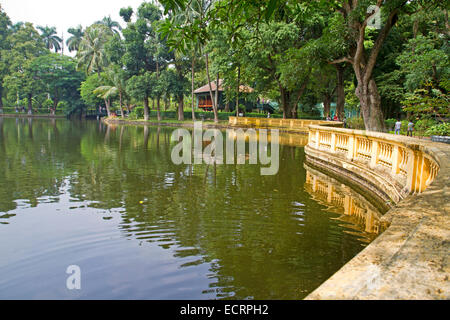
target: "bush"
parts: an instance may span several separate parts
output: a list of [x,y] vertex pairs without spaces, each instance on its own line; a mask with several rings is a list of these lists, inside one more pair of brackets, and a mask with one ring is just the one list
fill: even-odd
[[394,131],[395,129],[395,123],[398,121],[395,119],[389,119],[385,120],[385,122],[386,128],[388,132],[390,131]]
[[364,120],[361,118],[354,117],[356,118],[351,118],[347,119],[347,127],[351,129],[360,130],[365,130],[365,127]]
[[144,118],[144,107],[135,107],[130,114],[129,117],[131,120],[135,120]]
[[435,125],[431,127],[426,131],[426,135],[429,136],[450,136],[450,123],[444,123],[436,125]]
[[423,119],[416,122],[414,127],[416,132],[416,135],[421,136],[425,136],[427,130],[436,125],[436,121],[432,119]]
[[44,109],[45,108],[48,109],[53,107],[54,103],[53,100],[49,99],[47,99],[47,101],[46,99],[42,105]]

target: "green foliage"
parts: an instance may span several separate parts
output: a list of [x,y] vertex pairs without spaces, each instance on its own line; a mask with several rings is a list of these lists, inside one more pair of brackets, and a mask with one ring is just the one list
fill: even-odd
[[66,114],[70,114],[71,110],[71,104],[69,102],[65,101],[60,101],[57,106],[57,108],[61,110]]
[[418,89],[411,93],[406,94],[406,98],[403,102],[405,106],[403,109],[405,111],[410,112],[417,118],[436,118],[434,117],[446,118],[450,117],[450,95],[446,93],[439,89],[433,87],[432,83],[427,83],[424,89]]
[[106,25],[94,24],[85,30],[83,37],[79,45],[79,50],[77,54],[78,63],[77,68],[85,71],[88,76],[91,72],[96,72],[99,74],[109,63],[105,49],[106,44],[112,36],[114,34]]
[[431,127],[426,131],[425,135],[430,136],[450,136],[450,123],[446,122],[448,123],[442,123]]
[[127,83],[128,87],[129,94],[136,99],[141,101],[151,96],[152,91],[153,87],[153,83],[154,79],[150,73],[146,73],[142,75],[136,75],[130,78]]
[[394,131],[395,127],[395,123],[398,121],[395,119],[387,119],[385,120],[387,131]]
[[348,119],[347,120],[347,124],[348,128],[358,130],[364,130],[365,128],[364,120],[361,118],[350,118]]
[[426,118],[425,119],[419,120],[416,122],[414,128],[416,132],[416,135],[421,136],[422,136],[426,135],[426,131],[430,128],[436,125],[436,121],[434,119],[430,119]]
[[94,106],[96,107],[104,104],[103,99],[99,98],[98,95],[94,94],[94,90],[95,90],[102,85],[102,81],[105,81],[101,78],[99,78],[96,74],[92,74],[86,78],[86,80],[81,83],[80,91],[81,97],[84,102],[87,106]]
[[80,25],[76,27],[68,29],[68,33],[72,35],[67,39],[66,43],[70,52],[74,51],[78,51],[81,42],[84,35],[83,27]]
[[142,107],[135,107],[130,114],[129,117],[130,120],[134,120],[143,119],[144,117],[144,108]]
[[41,31],[41,35],[44,42],[47,48],[47,49],[51,50],[54,49],[55,53],[61,50],[62,40],[61,38],[56,35],[56,27],[50,27],[46,26],[44,27],[40,26],[36,27]]
[[133,14],[133,10],[132,7],[128,7],[126,8],[121,8],[119,13],[120,15],[123,19],[127,23],[131,21],[131,18]]
[[400,67],[400,71],[405,75],[405,80],[404,87],[410,91],[416,90],[429,83],[435,82],[435,85],[438,85],[441,79],[450,79],[450,52],[448,46],[448,42],[435,33],[431,33],[426,36],[419,35],[415,38],[409,40],[401,54],[397,59],[397,63]]
[[52,108],[54,104],[53,100],[49,99],[48,99],[44,101],[43,106],[43,107],[48,109]]

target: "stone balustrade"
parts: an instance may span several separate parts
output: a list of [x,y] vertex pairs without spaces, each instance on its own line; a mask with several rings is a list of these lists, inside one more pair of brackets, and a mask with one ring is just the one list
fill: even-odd
[[367,299],[372,300],[389,299],[450,299],[450,266],[448,253],[450,249],[450,228],[449,223],[450,201],[450,145],[390,134],[324,127],[312,125],[309,132],[308,144],[305,148],[306,163],[331,173],[345,180],[355,183],[362,192],[375,197],[378,203],[387,202],[389,210],[379,221],[387,228],[382,234],[334,275],[306,298],[309,300],[326,299]]
[[298,131],[302,131],[307,132],[310,125],[323,125],[339,127],[343,127],[343,123],[339,122],[334,122],[318,120],[287,119],[271,118],[260,118],[238,117],[229,117],[229,124],[233,126],[258,127],[277,128],[293,130]]
[[421,193],[430,185],[438,173],[439,167],[437,160],[431,155],[421,150],[419,141],[401,136],[388,135],[381,133],[317,126],[310,126],[308,149],[331,154],[338,159],[342,159],[349,163],[362,168],[366,166],[380,178],[388,186],[386,192],[395,203],[399,201],[409,194]]

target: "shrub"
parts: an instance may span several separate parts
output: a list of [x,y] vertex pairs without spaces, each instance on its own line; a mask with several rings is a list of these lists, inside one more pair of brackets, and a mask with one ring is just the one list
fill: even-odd
[[135,107],[132,111],[130,115],[130,119],[135,120],[144,118],[144,107]]
[[395,119],[389,119],[385,120],[385,122],[386,128],[388,132],[390,131],[394,131],[395,129],[395,123],[398,121]]
[[47,99],[47,101],[46,99],[42,105],[43,108],[48,108],[46,109],[53,108],[54,103],[53,100],[49,99]]
[[426,135],[426,131],[430,128],[436,125],[436,121],[432,119],[421,119],[423,120],[418,120],[415,124],[415,129],[416,133],[418,136],[422,136]]
[[429,136],[450,136],[450,123],[440,123],[442,124],[435,125],[431,127],[426,131],[426,135]]
[[348,128],[353,129],[360,130],[364,130],[365,128],[364,120],[362,118],[354,117],[356,118],[351,118],[347,119],[347,124]]

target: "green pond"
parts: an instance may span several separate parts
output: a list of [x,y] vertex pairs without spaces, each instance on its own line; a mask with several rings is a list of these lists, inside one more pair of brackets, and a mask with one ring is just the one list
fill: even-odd
[[[260,165],[174,165],[170,155],[177,142],[171,142],[172,128],[121,126],[109,127],[97,121],[83,121],[0,118],[0,299],[200,299],[303,299],[356,255],[377,236],[379,212],[363,197],[347,186],[304,164],[305,154],[302,146],[280,145],[280,167],[277,175],[262,177]],[[69,290],[67,267],[73,265],[79,266],[81,273],[81,290]]]

